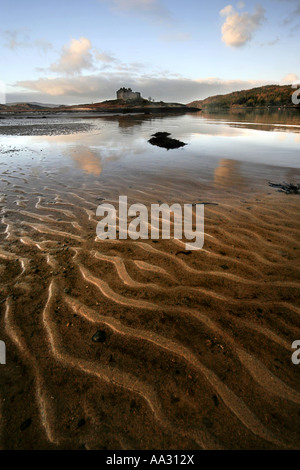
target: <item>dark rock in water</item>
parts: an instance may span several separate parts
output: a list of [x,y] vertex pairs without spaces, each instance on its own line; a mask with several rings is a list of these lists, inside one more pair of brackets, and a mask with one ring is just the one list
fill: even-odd
[[32,423],[32,419],[30,418],[26,420],[20,425],[20,430],[23,431],[27,429],[31,424]]
[[151,139],[148,141],[150,144],[164,148],[168,149],[166,150],[179,148],[184,146],[187,145],[187,144],[176,139],[171,138],[169,137],[171,134],[167,132],[158,132],[154,134],[153,134]]
[[106,332],[103,330],[98,330],[94,335],[92,338],[92,339],[94,342],[103,343],[106,341]]
[[276,188],[277,188],[279,192],[283,192],[287,194],[300,194],[300,184],[286,183],[278,184],[269,182],[269,186]]
[[85,425],[86,423],[85,419],[80,419],[77,425],[78,429],[79,428]]
[[167,137],[171,135],[171,133],[165,132],[157,132],[154,134],[152,134],[152,137],[163,138]]

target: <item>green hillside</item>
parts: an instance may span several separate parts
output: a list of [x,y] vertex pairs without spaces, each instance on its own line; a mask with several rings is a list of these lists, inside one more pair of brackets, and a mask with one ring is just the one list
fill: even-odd
[[235,108],[244,107],[250,108],[259,107],[280,107],[284,106],[289,107],[294,107],[291,97],[295,90],[291,85],[282,86],[274,85],[265,86],[231,93],[224,95],[219,95],[210,97],[203,100],[197,100],[188,104],[188,106],[197,107],[201,109],[204,108],[228,108],[237,107]]

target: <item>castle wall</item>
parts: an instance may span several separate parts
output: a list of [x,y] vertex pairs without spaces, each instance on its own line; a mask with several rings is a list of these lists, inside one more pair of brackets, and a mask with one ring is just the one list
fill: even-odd
[[137,100],[141,99],[141,94],[138,92],[127,91],[120,89],[117,93],[117,99],[122,99],[126,101],[133,100]]

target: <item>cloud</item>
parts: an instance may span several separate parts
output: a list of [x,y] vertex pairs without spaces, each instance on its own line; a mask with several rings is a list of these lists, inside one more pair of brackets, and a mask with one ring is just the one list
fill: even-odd
[[284,84],[291,84],[299,80],[299,76],[293,73],[289,73],[291,74],[288,74],[284,77],[282,78],[281,83]]
[[144,63],[138,62],[132,62],[127,64],[125,63],[120,62],[118,66],[117,64],[116,70],[119,71],[124,71],[129,72],[132,74],[139,72],[146,66]]
[[174,17],[169,9],[165,6],[161,0],[100,0],[101,2],[109,4],[112,12],[119,15],[137,16],[141,19],[152,23],[156,27],[163,28],[163,33],[159,39],[168,42],[181,42],[190,40],[191,36],[186,32],[180,30],[180,25],[178,19]]
[[288,25],[299,19],[300,13],[300,0],[276,0],[279,1],[289,1],[293,6],[294,4],[293,9],[283,21],[284,26],[285,25]]
[[68,75],[72,75],[77,74],[84,70],[89,70],[94,69],[92,50],[92,45],[89,39],[82,37],[79,39],[72,39],[69,45],[64,46],[59,60],[51,65],[50,68],[53,72],[56,72]]
[[[144,97],[152,96],[155,100],[160,101],[180,102],[187,103],[197,99],[203,99],[209,96],[228,93],[234,91],[252,88],[256,86],[264,85],[271,82],[259,81],[223,80],[216,78],[206,78],[195,80],[180,77],[170,78],[145,74],[134,78],[131,73],[123,71],[119,73],[105,73],[76,77],[50,78],[42,78],[35,80],[19,81],[15,85],[29,91],[27,101],[30,95],[30,101],[50,101],[58,103],[77,103],[98,102],[107,99],[115,99],[116,90],[123,86],[128,86],[137,91],[141,91]],[[10,101],[20,101],[15,94],[13,98],[8,97]],[[27,95],[22,91],[22,100]]]
[[28,35],[29,30],[24,29],[20,29],[18,30],[1,30],[1,34],[5,37],[6,41],[7,42],[3,45],[6,47],[12,50],[16,50],[17,48],[24,47],[28,47],[29,41],[29,33]]
[[277,35],[277,37],[272,40],[271,40],[267,42],[263,42],[259,44],[262,47],[268,46],[270,47],[274,46],[280,42],[280,39]]
[[171,17],[170,11],[162,4],[160,0],[101,0],[107,2],[111,5],[114,12],[128,12],[136,14],[149,15],[156,18],[165,19]]
[[106,63],[111,63],[119,61],[113,56],[112,55],[105,52],[102,52],[96,49],[95,50],[95,58],[98,62],[99,61]]
[[277,44],[278,44],[279,40],[279,39],[278,35],[274,40],[270,41],[267,43],[265,44],[269,46],[273,46]]
[[169,28],[171,29],[170,34],[174,33],[175,34],[178,27],[178,22],[173,16],[170,10],[165,6],[161,0],[99,0],[103,3],[109,4],[111,11],[115,14],[119,15],[136,16],[143,20],[150,22],[156,26],[160,27]]
[[190,34],[182,32],[171,32],[161,36],[160,39],[167,42],[177,42],[175,41],[185,42],[191,40],[191,38]]
[[53,49],[53,45],[49,42],[46,40],[42,39],[38,39],[32,44],[36,47],[41,50],[45,53],[46,53],[50,50]]
[[242,13],[239,13],[235,11],[232,5],[228,5],[220,11],[220,15],[226,17],[226,19],[222,27],[222,40],[227,46],[234,47],[239,47],[243,46],[249,42],[265,18],[264,14],[265,12],[264,8],[259,5],[256,7],[254,13],[252,14],[246,12]]
[[[73,96],[80,95],[83,97],[90,96],[95,96],[96,91],[99,91],[98,77],[94,76],[81,76],[70,78],[66,77],[54,78],[40,78],[36,80],[19,81],[16,85],[20,87],[47,95],[58,97],[63,96]],[[102,85],[104,84],[102,79],[101,81]]]
[[105,70],[109,69],[130,71],[134,73],[143,68],[146,65],[140,62],[125,63],[110,53],[101,50],[93,46],[90,40],[84,36],[78,39],[72,39],[71,42],[63,47],[58,60],[49,67],[45,69],[41,68],[35,69],[39,72],[54,72],[59,75],[70,76],[81,75],[84,71],[91,70]]
[[18,49],[25,48],[36,48],[40,50],[45,53],[53,47],[52,44],[44,39],[31,40],[30,35],[30,30],[23,28],[24,29],[12,30],[6,30],[0,29],[0,34],[4,37],[6,41],[4,46],[14,51]]

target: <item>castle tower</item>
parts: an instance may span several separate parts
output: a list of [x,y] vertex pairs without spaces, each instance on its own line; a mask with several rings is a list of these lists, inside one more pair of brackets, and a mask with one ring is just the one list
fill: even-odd
[[127,88],[123,87],[117,91],[117,99],[121,99],[125,101],[137,100],[141,100],[141,93],[137,92],[133,92],[131,88]]

